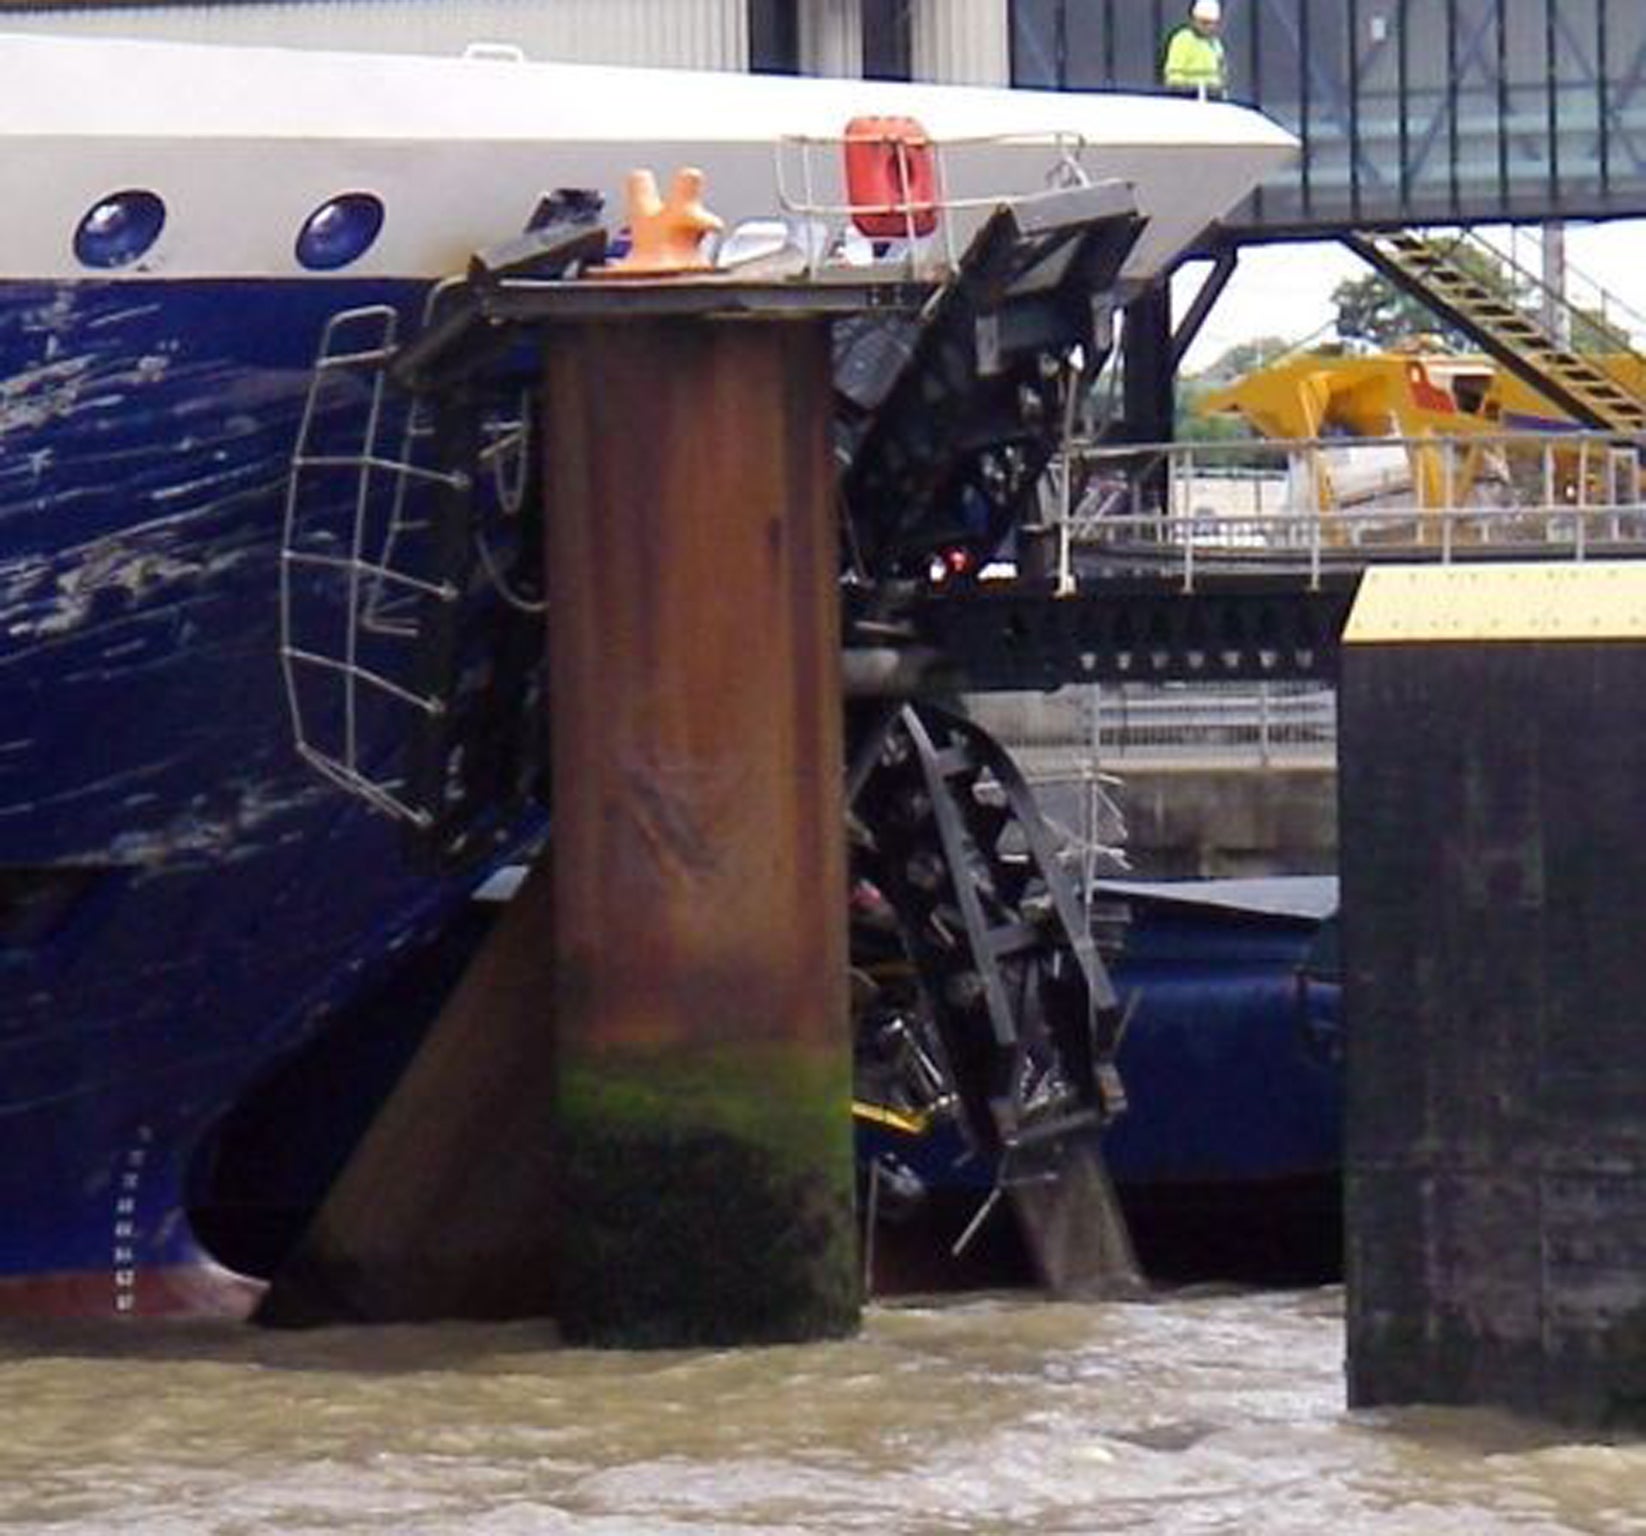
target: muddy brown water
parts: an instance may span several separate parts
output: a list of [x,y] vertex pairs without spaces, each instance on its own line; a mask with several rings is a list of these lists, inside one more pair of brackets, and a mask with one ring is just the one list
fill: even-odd
[[542,1328],[463,1326],[270,1334],[237,1327],[15,1329],[0,1336],[0,1529],[61,1533],[577,1532],[669,1536],[679,1533],[1328,1533],[1646,1533],[1646,1443],[1584,1441],[1490,1412],[1425,1410],[1350,1413],[1343,1408],[1341,1289],[1279,1293],[1184,1293],[1126,1304],[1047,1305],[1021,1295],[875,1307],[851,1341],[740,1352],[606,1353],[560,1350]]

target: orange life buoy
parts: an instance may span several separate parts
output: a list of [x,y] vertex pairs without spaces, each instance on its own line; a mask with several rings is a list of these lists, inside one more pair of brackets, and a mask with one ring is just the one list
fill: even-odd
[[868,116],[851,119],[845,130],[846,186],[855,226],[863,235],[877,239],[929,234],[937,224],[935,157],[931,141],[922,126],[913,118]]

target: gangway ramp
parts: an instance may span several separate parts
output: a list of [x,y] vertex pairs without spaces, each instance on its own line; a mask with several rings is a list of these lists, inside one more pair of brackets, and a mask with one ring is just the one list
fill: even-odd
[[[1635,217],[1646,213],[1646,5],[1618,0],[1225,0],[1223,29],[1232,98],[1257,105],[1300,137],[1302,154],[1224,222],[1236,239],[1331,238],[1343,229]],[[1161,43],[1188,8],[1181,0],[1020,0],[1011,10],[1013,77],[1018,85],[1064,89],[1139,89],[1158,82]]]

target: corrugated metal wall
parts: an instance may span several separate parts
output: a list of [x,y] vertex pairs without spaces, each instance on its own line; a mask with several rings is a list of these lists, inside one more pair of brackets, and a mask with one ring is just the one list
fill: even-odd
[[917,79],[954,83],[1004,85],[1011,81],[1010,27],[1006,0],[910,0],[912,17],[913,71]]
[[857,77],[862,74],[863,52],[862,0],[806,0],[800,6],[800,67],[807,75]]
[[519,46],[529,57],[584,62],[741,70],[748,65],[747,0],[420,0],[298,0],[292,3],[4,9],[3,29],[408,53],[458,54],[472,42],[503,42]]
[[[508,43],[534,58],[711,69],[746,69],[751,57],[747,0],[248,0],[241,4],[0,5],[0,26],[5,29],[392,52],[458,54],[471,43]],[[1012,50],[1009,0],[901,0],[911,46],[913,73],[917,79],[995,85],[1010,83]],[[863,0],[798,0],[799,67],[811,74],[858,76],[863,70]]]

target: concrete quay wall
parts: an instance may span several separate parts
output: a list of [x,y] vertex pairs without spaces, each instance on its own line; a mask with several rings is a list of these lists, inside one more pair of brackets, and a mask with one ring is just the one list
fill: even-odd
[[1125,824],[1127,857],[1138,874],[1156,878],[1241,878],[1271,875],[1335,873],[1337,865],[1337,777],[1335,763],[1127,765],[1115,770],[1120,781],[1113,791]]

